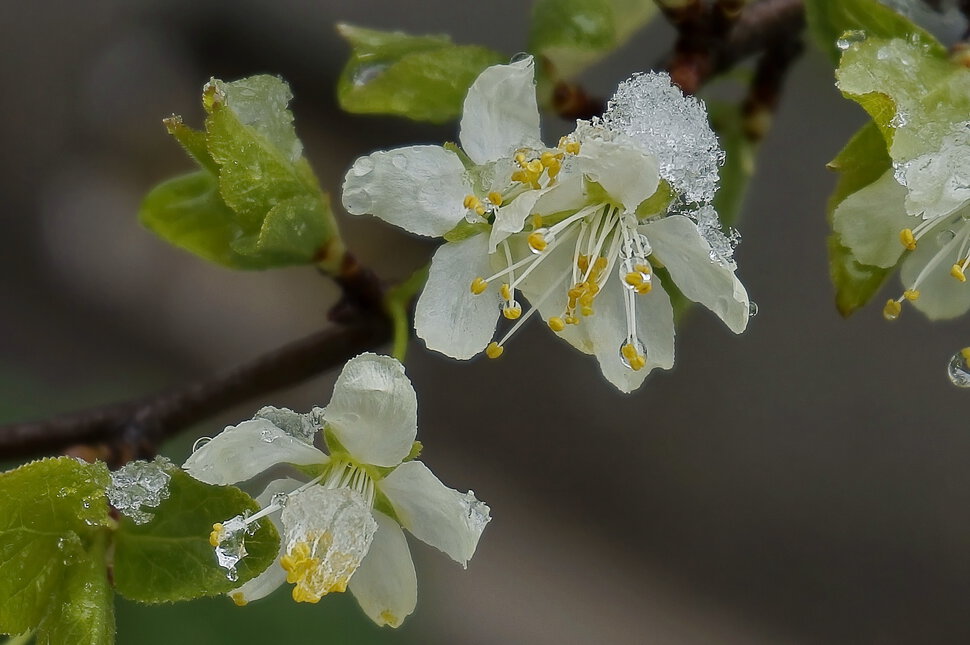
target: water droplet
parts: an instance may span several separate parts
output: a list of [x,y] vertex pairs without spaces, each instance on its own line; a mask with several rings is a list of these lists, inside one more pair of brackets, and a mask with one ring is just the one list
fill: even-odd
[[891,120],[890,119],[889,125],[894,128],[902,128],[908,124],[908,117],[906,113],[900,110],[896,112]]
[[528,239],[528,244],[532,253],[535,254],[540,254],[546,250],[553,241],[553,237],[549,232],[548,228],[543,227],[535,230],[533,234],[538,234],[544,243],[538,246],[534,245],[534,239],[531,234]]
[[371,82],[377,77],[388,67],[388,63],[374,63],[376,64],[362,65],[355,70],[352,81],[353,85],[359,87]]
[[353,164],[352,170],[355,176],[360,177],[366,176],[368,174],[374,169],[374,162],[368,157],[361,157]]
[[[629,369],[634,369],[630,360],[624,351],[624,349],[628,344],[632,344],[634,349],[636,350],[636,355],[645,356],[643,345],[638,338],[634,338],[632,342],[628,340],[624,340],[620,345],[618,349],[618,353],[621,361],[624,366]],[[630,350],[626,350],[626,352],[630,352]]]
[[753,318],[757,315],[759,311],[759,307],[757,303],[753,301],[749,301],[749,307],[748,309],[749,317]]
[[213,439],[210,437],[201,437],[195,441],[192,447],[192,453],[198,450]]
[[962,388],[970,388],[970,347],[961,350],[953,355],[948,362],[947,373],[950,380],[955,386]]
[[289,495],[285,493],[280,492],[275,494],[271,497],[270,504],[277,506],[284,509],[289,499]]
[[406,169],[408,165],[408,158],[403,154],[394,154],[391,159],[391,162],[394,167],[400,170]]
[[260,433],[260,437],[262,441],[268,443],[272,443],[276,439],[276,435],[272,431],[264,429]]
[[510,58],[510,64],[518,63],[529,58],[531,58],[531,54],[527,52],[519,52],[515,54]]
[[255,532],[256,524],[247,524],[245,517],[241,514],[221,523],[221,529],[216,529],[218,542],[214,550],[219,565],[227,570],[227,578],[231,581],[235,581],[239,578],[236,566],[247,554],[245,543],[245,538]]
[[837,40],[836,45],[840,50],[845,51],[854,45],[866,41],[867,35],[864,31],[858,30],[851,30],[846,32],[845,32],[841,38]]
[[939,232],[936,237],[936,242],[940,247],[944,246],[954,239],[956,235],[954,231],[949,229],[944,230]]
[[969,209],[965,209],[961,214],[961,217],[964,222],[970,222],[970,208],[967,208]]

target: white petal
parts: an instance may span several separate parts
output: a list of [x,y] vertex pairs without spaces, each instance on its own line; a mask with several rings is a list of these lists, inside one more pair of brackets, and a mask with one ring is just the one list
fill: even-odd
[[659,174],[655,158],[646,155],[631,145],[593,139],[583,143],[579,159],[581,170],[589,179],[598,183],[613,199],[622,204],[627,212],[634,212],[639,204],[654,194],[659,184]]
[[920,220],[906,212],[904,201],[908,191],[893,178],[893,171],[889,170],[873,183],[850,195],[837,206],[833,213],[833,227],[840,237],[843,245],[850,249],[860,263],[881,267],[891,267],[897,263],[904,249],[899,236],[901,229],[915,227]]
[[[271,593],[286,581],[286,573],[279,564],[279,560],[285,550],[285,541],[283,537],[283,529],[280,518],[281,510],[266,516],[276,526],[281,538],[279,553],[275,561],[263,572],[228,594],[232,598],[241,600],[246,603],[263,598]],[[261,507],[266,507],[270,503],[273,496],[278,493],[290,493],[302,484],[298,480],[286,478],[270,482],[261,494],[255,499]]]
[[219,485],[231,484],[247,480],[277,464],[286,463],[299,465],[326,464],[330,458],[318,449],[292,436],[265,419],[254,419],[229,427],[191,455],[183,465],[183,469],[199,481]]
[[458,359],[468,359],[484,350],[494,334],[499,311],[498,300],[493,290],[477,295],[470,292],[470,285],[476,277],[486,278],[492,274],[488,254],[488,236],[481,234],[458,242],[446,243],[437,250],[432,261],[428,280],[417,302],[415,313],[415,329],[417,336],[424,340],[428,348]]
[[382,513],[374,511],[373,516],[379,526],[368,553],[351,579],[348,587],[367,616],[380,626],[398,627],[406,617],[413,612],[417,601],[417,580],[409,549],[403,532],[396,522]]
[[719,316],[732,331],[739,333],[744,330],[749,319],[749,300],[745,289],[731,269],[711,260],[709,244],[700,234],[695,224],[685,216],[673,215],[640,227],[652,246],[654,255],[665,265],[677,287],[690,299],[702,304]]
[[624,297],[626,290],[617,277],[611,276],[593,302],[594,316],[582,318],[578,328],[583,328],[605,378],[624,393],[629,393],[640,387],[649,372],[654,368],[667,369],[673,366],[674,348],[674,336],[673,313],[669,299],[658,280],[654,280],[653,289],[647,294],[634,296],[637,337],[643,345],[647,361],[644,368],[635,371],[624,365],[620,357],[620,347],[627,341],[628,329]]
[[475,163],[480,164],[511,156],[515,149],[524,146],[534,146],[540,143],[539,115],[536,100],[533,59],[531,57],[506,65],[498,65],[485,69],[471,86],[465,99],[460,127],[460,140],[462,148]]
[[430,236],[442,236],[462,220],[468,211],[463,204],[465,196],[473,191],[459,157],[454,153],[437,146],[415,146],[388,151],[379,151],[358,159],[345,176],[342,192],[343,206],[353,215],[373,214],[387,222],[419,235]]
[[417,409],[416,395],[401,363],[391,357],[365,353],[350,360],[344,367],[335,384],[331,401],[322,416],[338,440],[358,462],[379,466],[395,466],[410,452],[416,435]]
[[447,487],[420,461],[411,461],[401,465],[376,485],[386,495],[403,526],[418,538],[442,551],[464,566],[475,552],[482,531],[490,519],[488,506],[476,499],[471,491],[465,494]]
[[518,196],[509,204],[498,209],[496,213],[489,238],[489,252],[494,253],[499,243],[506,239],[511,235],[522,231],[526,221],[531,214],[536,203],[550,188],[533,190]]
[[[952,277],[949,272],[953,263],[956,259],[955,252],[950,257],[944,258],[926,275],[919,287],[920,297],[911,304],[932,320],[950,319],[961,315],[970,310],[970,282],[964,283]],[[937,232],[931,231],[903,261],[900,273],[901,282],[908,288],[913,284],[917,276],[940,249],[933,238]]]
[[569,173],[565,170],[558,177],[559,181],[552,189],[542,195],[541,199],[535,205],[533,212],[543,215],[558,213],[566,211],[577,211],[588,203],[584,190],[584,179],[581,172]]

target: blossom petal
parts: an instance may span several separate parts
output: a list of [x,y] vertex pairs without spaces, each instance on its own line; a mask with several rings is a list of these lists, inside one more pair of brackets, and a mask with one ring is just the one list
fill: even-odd
[[904,250],[899,237],[901,230],[914,227],[919,223],[919,219],[908,214],[904,206],[907,190],[895,180],[891,169],[874,182],[850,195],[837,206],[833,213],[833,226],[843,245],[850,249],[860,263],[881,267],[892,267],[897,263]]
[[[940,258],[939,262],[926,273],[918,288],[920,295],[912,304],[929,318],[935,320],[950,319],[961,315],[970,310],[970,283],[961,282],[950,275],[950,268],[956,257],[956,250],[949,256]],[[918,245],[915,251],[911,252],[902,263],[900,277],[902,284],[910,289],[917,277],[941,250],[933,238],[936,233],[932,231]]]
[[351,579],[348,586],[366,615],[380,626],[386,625],[397,627],[413,612],[417,601],[417,580],[409,549],[403,532],[397,522],[375,510],[373,514],[378,526],[369,551]]
[[418,538],[442,551],[464,566],[475,552],[481,534],[490,519],[488,506],[476,499],[472,491],[465,494],[445,486],[421,461],[411,461],[401,465],[376,485],[386,495],[403,526]]
[[488,236],[481,234],[461,241],[446,243],[437,250],[432,261],[428,280],[417,302],[415,313],[415,329],[417,336],[424,340],[428,348],[458,359],[468,359],[482,351],[494,336],[499,310],[497,297],[491,291],[477,295],[470,292],[470,285],[476,277],[488,277],[491,273],[488,254]]
[[533,146],[540,143],[539,117],[534,79],[534,63],[531,56],[520,61],[505,65],[492,66],[483,71],[469,89],[465,99],[460,127],[460,140],[462,148],[475,163],[481,164],[512,155],[515,149],[524,146]]
[[400,362],[391,357],[365,353],[350,360],[344,367],[335,384],[331,401],[322,414],[330,430],[346,450],[360,463],[382,466],[396,466],[410,452],[416,435],[417,413],[416,394]]
[[419,235],[430,236],[442,236],[462,220],[468,211],[464,206],[464,199],[472,190],[463,165],[457,154],[441,147],[425,145],[376,152],[358,159],[345,176],[342,192],[343,206],[354,215],[372,214],[389,223]]
[[591,180],[599,184],[613,199],[622,204],[627,212],[634,212],[639,204],[654,194],[659,186],[659,174],[656,159],[645,154],[633,146],[620,143],[593,139],[583,143],[579,159],[583,173]]
[[652,247],[654,255],[665,265],[677,287],[690,299],[702,304],[719,316],[732,331],[739,333],[745,329],[749,319],[749,300],[745,289],[732,270],[712,260],[710,255],[711,247],[700,234],[694,222],[684,216],[674,215],[644,225],[639,228],[647,237]]
[[247,480],[277,464],[286,463],[298,465],[325,464],[330,460],[326,454],[291,435],[264,419],[254,419],[229,427],[192,454],[183,465],[183,469],[199,481],[217,485],[231,484]]
[[[286,542],[283,538],[283,530],[280,517],[282,509],[267,516],[270,521],[275,525],[281,537],[280,549],[276,561],[260,574],[228,594],[235,602],[244,604],[267,596],[286,581],[286,573],[280,565],[279,559],[285,551]],[[301,486],[301,482],[288,478],[271,481],[256,499],[261,508],[269,505],[273,496],[279,493],[290,493]]]
[[553,189],[544,193],[535,205],[533,212],[543,215],[547,215],[567,211],[577,211],[588,203],[584,188],[584,179],[581,172],[570,172],[565,170],[558,175],[559,180]]
[[[653,289],[645,295],[634,294],[621,285],[620,280],[610,277],[594,301],[594,316],[583,318],[577,328],[583,328],[605,378],[624,393],[629,393],[640,387],[649,372],[655,368],[668,369],[674,364],[674,335],[673,312],[669,299],[658,280],[654,280]],[[632,294],[635,310],[636,334],[643,347],[647,361],[645,367],[635,371],[624,365],[620,357],[620,347],[627,341],[628,331],[625,298]]]

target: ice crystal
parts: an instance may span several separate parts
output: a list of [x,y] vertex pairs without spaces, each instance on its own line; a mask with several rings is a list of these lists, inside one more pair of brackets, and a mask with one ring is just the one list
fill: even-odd
[[287,408],[277,408],[270,405],[262,408],[254,415],[254,419],[266,419],[288,434],[307,443],[312,444],[317,433],[322,425],[323,408],[315,407],[309,413],[301,414]]
[[247,554],[244,540],[256,530],[256,524],[247,522],[246,517],[242,515],[238,515],[223,522],[214,525],[210,541],[214,548],[216,557],[219,565],[227,570],[227,576],[229,580],[234,581],[238,579],[237,565]]
[[167,471],[173,467],[169,460],[161,456],[152,461],[132,461],[111,474],[111,482],[106,491],[108,499],[112,506],[137,524],[145,524],[153,518],[153,513],[144,509],[154,509],[170,495],[168,487],[171,476]]

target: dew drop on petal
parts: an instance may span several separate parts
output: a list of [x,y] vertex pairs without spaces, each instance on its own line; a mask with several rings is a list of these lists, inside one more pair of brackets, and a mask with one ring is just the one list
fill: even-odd
[[192,452],[195,452],[211,441],[212,439],[211,437],[207,437],[203,436],[205,437],[201,437],[195,441],[192,447]]
[[757,315],[759,311],[759,307],[757,303],[753,301],[749,301],[749,317],[753,318]]
[[624,340],[620,345],[618,349],[618,354],[623,365],[629,369],[634,369],[630,359],[627,354],[628,350],[624,351],[628,345],[632,345],[636,352],[636,354],[641,356],[645,355],[643,344],[636,337],[632,341],[628,340]]
[[843,36],[836,41],[836,45],[840,50],[845,51],[854,45],[866,41],[867,35],[864,31],[858,30],[851,30],[844,33]]
[[260,433],[260,437],[262,441],[267,443],[271,443],[275,440],[276,436],[274,433],[269,430],[262,430]]
[[947,373],[950,380],[955,386],[962,388],[970,388],[970,347],[961,350],[956,353],[950,358],[947,368]]
[[353,164],[352,171],[356,177],[361,177],[368,175],[374,168],[374,162],[368,157],[361,157]]
[[524,52],[519,52],[515,54],[510,58],[510,64],[518,63],[531,57],[531,54]]

